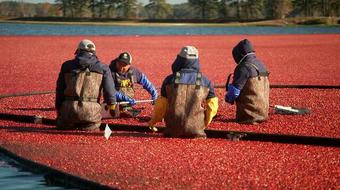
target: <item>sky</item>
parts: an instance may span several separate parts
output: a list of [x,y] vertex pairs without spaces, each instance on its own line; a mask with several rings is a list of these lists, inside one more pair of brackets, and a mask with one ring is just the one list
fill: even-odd
[[[53,3],[56,1],[52,0],[22,0],[25,2],[35,3],[39,3],[46,2]],[[177,4],[187,2],[187,0],[167,0],[168,3],[173,4]],[[148,0],[139,0],[137,1],[144,3],[142,4],[146,4],[150,1]],[[0,2],[3,1],[7,1],[5,0],[0,0]]]

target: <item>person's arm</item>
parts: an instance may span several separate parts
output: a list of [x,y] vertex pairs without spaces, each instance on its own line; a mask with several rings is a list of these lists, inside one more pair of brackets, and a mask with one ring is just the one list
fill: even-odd
[[162,121],[166,113],[168,106],[168,100],[166,94],[166,86],[171,79],[172,78],[171,75],[167,77],[166,78],[163,82],[161,88],[161,94],[156,100],[154,107],[153,113],[151,119],[148,123],[151,130],[156,131],[154,125],[155,124],[158,122]]
[[106,102],[109,106],[110,105],[116,104],[116,95],[117,91],[115,90],[115,86],[110,69],[105,65],[103,65],[103,82],[102,80],[103,88],[103,93],[105,104]]
[[139,82],[139,85],[140,83],[147,92],[148,90],[148,92],[151,96],[152,100],[156,100],[158,95],[157,91],[153,84],[149,81],[145,74],[141,74],[141,78]]
[[210,81],[208,85],[209,91],[206,101],[205,119],[205,126],[208,126],[211,122],[213,118],[217,114],[218,106],[218,98],[216,97],[213,85],[212,85]]
[[156,101],[155,104],[153,113],[150,121],[148,122],[149,126],[149,127],[153,127],[156,123],[162,121],[162,120],[164,117],[167,110],[168,104],[168,99],[162,96],[159,96]]
[[131,98],[123,93],[119,91],[117,91],[116,94],[116,100],[119,102],[129,102],[130,105],[135,105],[136,103],[134,99],[132,98]]
[[59,111],[62,105],[62,103],[64,100],[64,91],[66,87],[66,86],[63,73],[62,74],[62,69],[61,69],[58,76],[56,87],[56,91],[55,106],[58,115],[60,114]]
[[228,91],[225,96],[225,101],[229,103],[233,104],[240,94],[240,93],[247,81],[249,77],[249,72],[247,68],[245,67],[240,67],[235,69],[233,80],[232,84],[228,84]]
[[208,126],[211,122],[213,118],[217,114],[218,106],[218,98],[216,97],[212,97],[214,98],[210,98],[206,100],[207,106],[205,112],[205,126]]

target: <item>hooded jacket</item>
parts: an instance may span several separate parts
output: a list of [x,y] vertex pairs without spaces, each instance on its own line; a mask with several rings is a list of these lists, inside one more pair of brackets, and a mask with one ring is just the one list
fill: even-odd
[[60,109],[65,98],[64,90],[68,87],[66,86],[65,75],[67,73],[72,73],[76,74],[80,70],[85,70],[87,67],[90,72],[97,73],[103,75],[103,78],[101,84],[103,91],[104,101],[108,104],[112,104],[116,102],[115,94],[116,92],[113,86],[114,82],[111,75],[111,72],[108,66],[100,62],[95,54],[83,51],[81,51],[76,55],[75,59],[64,62],[62,65],[57,82],[56,89],[56,97],[55,106],[57,110],[61,110]]
[[[161,94],[163,97],[167,97],[166,92],[166,85],[171,84],[175,82],[176,75],[176,71],[181,73],[181,78],[179,82],[179,83],[184,84],[195,84],[196,80],[196,76],[199,71],[200,73],[200,64],[199,59],[186,59],[182,57],[178,56],[177,57],[172,65],[172,74],[166,77],[164,81],[163,82],[161,89]],[[209,80],[204,76],[202,74],[202,81],[201,85],[209,88],[209,92],[207,98],[205,99],[216,97],[213,86]]]
[[[172,65],[172,74],[166,77],[161,88],[161,95],[156,102],[153,115],[149,124],[151,126],[160,121],[164,118],[166,125],[166,129],[163,131],[165,136],[175,137],[196,138],[205,138],[206,136],[204,129],[211,121],[216,114],[218,107],[218,100],[215,94],[213,86],[209,80],[200,73],[200,68],[199,59],[188,59],[178,56],[177,57]],[[201,105],[205,105],[205,110]]]
[[238,64],[234,72],[234,76],[232,84],[229,84],[228,88],[228,92],[226,98],[227,101],[232,103],[235,99],[236,103],[236,121],[240,123],[256,123],[264,121],[268,118],[269,102],[269,82],[268,77],[269,73],[264,65],[261,61],[256,58],[255,52],[250,42],[246,39],[238,43],[234,48],[232,52],[235,62]]
[[[258,76],[258,72],[263,73],[268,73],[268,72],[264,64],[258,59],[256,57],[255,51],[252,45],[249,40],[245,39],[238,43],[233,49],[232,54],[237,66],[234,71],[233,81],[232,83],[237,89],[242,90],[247,81],[250,77],[253,77]],[[255,64],[256,68],[253,66]],[[251,63],[252,64],[247,64],[247,63]],[[258,71],[256,69],[257,67]]]

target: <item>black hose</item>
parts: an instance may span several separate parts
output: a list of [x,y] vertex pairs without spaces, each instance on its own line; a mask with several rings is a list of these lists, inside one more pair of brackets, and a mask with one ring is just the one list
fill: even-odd
[[40,92],[32,92],[18,93],[8,94],[0,95],[0,99],[5,98],[13,97],[24,96],[39,95],[48,94],[52,94],[56,92],[54,91],[44,91]]
[[[303,136],[282,134],[260,133],[253,132],[231,131],[217,130],[205,129],[208,138],[219,138],[231,140],[236,141],[242,140],[249,141],[272,142],[276,143],[293,144],[312,145],[317,146],[336,147],[340,147],[340,138],[323,137],[315,136]],[[55,120],[53,119],[43,118],[35,116],[19,115],[0,113],[0,119],[7,120],[23,122],[28,123],[39,123],[49,125],[55,125]],[[111,130],[116,131],[129,131],[145,133],[146,132],[151,132],[148,126],[135,125],[117,124],[107,124]],[[158,133],[162,133],[165,127],[158,127]],[[104,130],[106,123],[102,123],[101,130]]]
[[[277,85],[273,84],[275,85],[270,85],[270,88],[289,88],[306,89],[340,89],[340,86],[334,85]],[[14,97],[25,96],[38,95],[49,94],[53,94],[56,92],[54,91],[40,91],[42,92],[37,91],[35,92],[28,92],[20,93],[6,94],[0,95],[0,99]],[[219,85],[214,85],[214,88],[226,88],[226,84],[217,84]],[[142,89],[142,87],[136,87],[136,89]],[[160,89],[158,86],[157,89]]]

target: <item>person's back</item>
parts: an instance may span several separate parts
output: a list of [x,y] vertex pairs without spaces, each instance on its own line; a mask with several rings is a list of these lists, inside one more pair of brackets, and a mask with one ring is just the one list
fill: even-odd
[[112,87],[113,81],[109,68],[98,60],[95,54],[95,47],[92,41],[86,40],[82,40],[77,50],[75,59],[67,61],[63,64],[58,78],[56,90],[56,108],[58,112],[57,125],[58,129],[73,129],[78,128],[86,130],[93,130],[98,129],[101,123],[101,112],[100,99],[102,90],[103,88],[105,102],[113,108],[116,101],[114,88]]
[[236,102],[236,121],[240,123],[253,123],[253,124],[264,121],[268,118],[269,104],[269,82],[268,77],[269,73],[264,65],[260,60],[256,58],[254,49],[249,41],[246,39],[238,43],[234,48],[232,53],[235,61],[237,65],[234,72],[233,82],[228,87],[228,93],[226,96],[226,101],[231,103]]
[[[157,115],[157,109],[164,110],[164,118],[166,126],[164,133],[164,135],[170,137],[193,138],[205,138],[206,136],[204,129],[210,123],[212,118],[216,114],[218,105],[212,84],[207,78],[200,73],[198,54],[197,49],[191,46],[185,46],[176,59],[172,66],[173,74],[169,75],[163,82],[161,90],[161,97],[156,102],[155,109],[155,113],[149,124],[152,125],[161,119]],[[201,107],[205,103],[207,104],[206,108]]]

